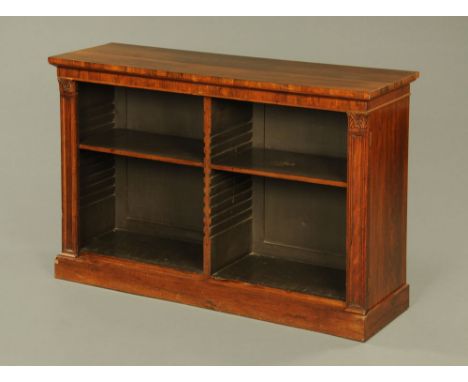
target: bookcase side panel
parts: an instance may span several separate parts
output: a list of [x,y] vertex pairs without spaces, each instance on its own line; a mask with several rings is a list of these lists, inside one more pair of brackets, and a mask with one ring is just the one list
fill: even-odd
[[409,115],[409,96],[377,110],[369,114],[369,123],[372,141],[369,153],[369,208],[368,249],[367,291],[368,307],[373,306],[406,283],[406,275],[407,179],[408,139]]

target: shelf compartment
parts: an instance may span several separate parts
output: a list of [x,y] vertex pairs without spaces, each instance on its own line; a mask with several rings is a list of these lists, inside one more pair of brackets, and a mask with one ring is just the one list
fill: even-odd
[[199,140],[173,136],[137,131],[122,129],[113,129],[96,133],[83,140],[79,145],[80,149],[98,152],[109,153],[124,156],[158,161],[170,163],[187,165],[199,167],[203,167],[203,143]]
[[211,269],[214,277],[234,280],[342,300],[345,294],[346,244],[346,189],[302,182],[291,182],[280,179],[214,170],[210,180],[210,207],[212,212],[210,223],[211,255]]
[[203,272],[203,172],[200,168],[120,156],[104,153],[82,150],[80,154],[80,171],[79,226],[80,252],[92,252],[97,254],[127,258],[137,261],[153,263],[193,272]]
[[345,300],[345,270],[328,268],[299,262],[252,253],[232,263],[215,273],[214,277],[222,279],[234,280],[291,291],[316,295],[341,300]]
[[150,263],[193,272],[201,272],[203,266],[202,253],[202,243],[184,241],[144,234],[136,233],[117,229],[91,238],[81,250],[81,253],[94,253],[132,260],[140,262]]
[[281,151],[277,150],[267,150],[259,148],[251,148],[240,152],[233,152],[218,159],[216,163],[212,164],[212,168],[225,171],[298,181],[319,184],[341,187],[347,187],[346,176],[346,159]]
[[217,99],[213,101],[211,141],[211,165],[213,169],[237,173],[347,188],[347,114],[308,109],[242,102]]
[[124,88],[85,83],[79,83],[78,107],[79,147],[83,150],[113,154],[123,156],[198,167],[203,167],[203,101],[202,97],[137,89]]

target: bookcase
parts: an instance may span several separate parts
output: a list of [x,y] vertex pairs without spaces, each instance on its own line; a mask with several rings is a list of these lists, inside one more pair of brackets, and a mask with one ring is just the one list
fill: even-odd
[[57,68],[60,92],[62,171],[62,251],[55,260],[55,273],[57,278],[193,305],[363,341],[367,339],[409,307],[409,289],[406,279],[406,205],[409,105],[410,83],[419,77],[418,72],[307,63],[213,54],[112,43],[48,58]]

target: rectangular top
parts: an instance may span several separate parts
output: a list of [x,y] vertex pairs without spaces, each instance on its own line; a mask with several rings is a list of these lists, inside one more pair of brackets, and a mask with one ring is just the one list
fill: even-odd
[[222,86],[231,86],[248,89],[300,94],[361,100],[369,100],[406,85],[419,78],[419,72],[323,64],[218,54],[168,49],[116,43],[110,43],[104,45],[49,57],[49,63],[62,67],[139,76]]

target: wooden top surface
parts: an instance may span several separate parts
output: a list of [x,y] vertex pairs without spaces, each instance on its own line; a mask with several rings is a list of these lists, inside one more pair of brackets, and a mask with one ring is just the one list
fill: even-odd
[[54,65],[63,67],[135,75],[147,77],[225,86],[234,86],[249,89],[255,89],[362,100],[368,100],[408,84],[419,77],[419,72],[311,63],[208,53],[113,43],[49,57],[49,62]]

